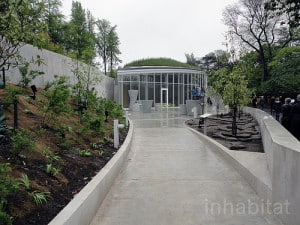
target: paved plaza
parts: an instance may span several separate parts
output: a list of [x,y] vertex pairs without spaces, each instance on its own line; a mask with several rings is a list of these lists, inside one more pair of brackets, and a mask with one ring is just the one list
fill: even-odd
[[266,201],[260,199],[255,192],[233,167],[219,155],[203,144],[201,137],[189,130],[183,123],[189,118],[179,114],[177,110],[170,109],[166,112],[154,112],[150,113],[130,112],[130,117],[134,127],[132,146],[127,161],[106,198],[103,202],[92,222],[91,225],[221,225],[277,225],[281,224],[271,212]]

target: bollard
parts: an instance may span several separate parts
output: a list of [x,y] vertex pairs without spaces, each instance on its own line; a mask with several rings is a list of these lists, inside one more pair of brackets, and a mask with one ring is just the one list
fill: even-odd
[[124,128],[124,124],[120,124],[119,125],[118,120],[114,120],[114,148],[117,149],[119,148],[119,128]]
[[203,118],[204,122],[203,132],[205,136],[206,134],[207,136],[207,120],[210,115],[211,117],[211,114],[206,114],[208,113],[201,115],[200,118]]
[[125,114],[125,124],[127,128],[128,126],[128,111],[126,109]]
[[204,132],[203,130],[204,135],[207,135],[207,117],[205,117],[204,120]]
[[195,106],[194,108],[193,106],[192,111],[194,114],[194,118],[197,118],[198,114],[197,112],[197,108]]

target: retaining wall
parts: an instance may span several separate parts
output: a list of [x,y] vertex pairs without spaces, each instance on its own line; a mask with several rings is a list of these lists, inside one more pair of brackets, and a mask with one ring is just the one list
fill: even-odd
[[283,209],[282,213],[278,213],[278,217],[287,225],[300,225],[300,149],[300,142],[293,136],[277,121],[267,113],[261,110],[247,107],[245,107],[243,111],[254,116],[260,125],[264,149],[266,153],[268,166],[269,169],[272,187],[272,201],[274,205],[274,211],[276,206],[278,206],[277,211],[281,205]]
[[[44,62],[41,66],[30,64],[30,70],[38,70],[44,72],[44,74],[37,77],[32,81],[31,85],[33,84],[40,88],[44,88],[47,83],[54,81],[56,75],[59,76],[65,76],[69,78],[70,84],[74,84],[78,82],[73,72],[77,67],[77,61],[70,58],[47,50],[40,50],[37,48],[30,45],[26,45],[21,47],[19,51],[20,55],[25,58],[27,62],[31,61],[32,59],[36,59],[38,54]],[[110,99],[114,99],[114,79],[110,77],[106,76],[97,68],[93,67],[89,67],[85,64],[79,62],[79,71],[86,73],[90,70],[91,79],[96,78],[102,81],[96,85],[90,86],[95,89],[99,97],[102,97]],[[21,75],[19,69],[16,67],[12,69],[12,65],[6,73],[6,81],[17,85],[21,79]]]

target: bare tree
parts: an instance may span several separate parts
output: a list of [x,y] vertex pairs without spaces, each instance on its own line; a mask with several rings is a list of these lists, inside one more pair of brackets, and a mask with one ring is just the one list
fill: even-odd
[[288,24],[284,22],[289,15],[284,13],[280,15],[273,11],[267,10],[266,7],[267,0],[240,0],[239,3],[226,7],[223,13],[223,19],[228,28],[228,35],[235,40],[239,41],[241,45],[249,49],[254,50],[259,54],[260,60],[260,65],[262,66],[263,72],[261,79],[262,83],[269,76],[268,65],[269,60],[272,59],[273,55],[274,47],[282,48],[288,45],[293,39],[294,29]]

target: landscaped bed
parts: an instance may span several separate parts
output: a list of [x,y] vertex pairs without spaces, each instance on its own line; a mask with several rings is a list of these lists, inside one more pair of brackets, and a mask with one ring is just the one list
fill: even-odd
[[[117,113],[120,118],[120,112],[113,112],[118,106],[108,100],[101,100],[101,104],[105,104],[109,109],[107,121],[104,113],[95,110],[91,111],[86,116],[77,111],[77,104],[69,100],[71,111],[42,124],[45,115],[42,109],[45,105],[47,100],[44,94],[44,90],[38,90],[36,99],[28,98],[31,90],[27,89],[17,96],[18,104],[18,129],[8,131],[0,145],[0,172],[1,200],[5,199],[1,206],[7,215],[0,214],[0,224],[7,224],[6,216],[13,217],[13,225],[48,224],[93,177],[98,173],[117,151],[113,145],[113,120]],[[3,109],[6,119],[7,127],[12,127],[14,123],[14,113],[13,106]],[[128,128],[120,129],[120,146],[126,138]],[[4,99],[7,94],[7,90],[0,90],[0,98]],[[101,126],[98,132],[93,126]],[[9,194],[3,198],[4,194],[8,189]]]
[[[249,114],[242,113],[237,120],[237,136],[232,135],[232,129],[231,131],[232,123],[232,116],[230,115],[210,116],[207,120],[207,135],[226,147],[232,150],[244,151],[259,152],[264,152],[259,126],[256,120]],[[194,129],[203,133],[204,131],[204,125],[201,122],[199,126],[199,119],[190,119],[185,123],[189,126]]]

